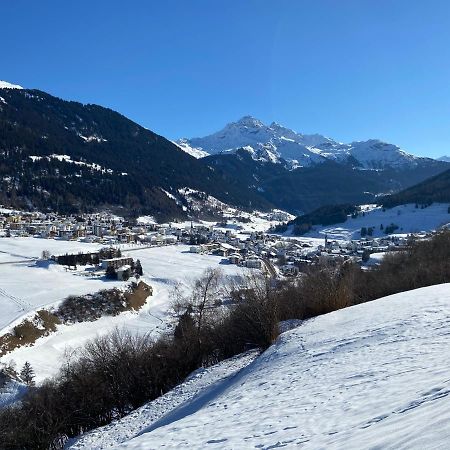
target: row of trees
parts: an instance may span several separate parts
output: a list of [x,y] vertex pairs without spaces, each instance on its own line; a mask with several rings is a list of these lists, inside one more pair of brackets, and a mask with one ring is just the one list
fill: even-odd
[[[57,257],[57,263],[61,265],[72,266],[76,267],[78,265],[88,265],[92,264],[95,265],[99,264],[102,259],[107,259],[121,257],[121,251],[119,248],[111,247],[106,247],[101,249],[97,252],[87,253],[77,253],[61,255]],[[45,249],[42,253],[42,259],[50,259],[50,253]]]
[[0,449],[59,449],[68,438],[110,422],[128,413],[135,408],[171,389],[195,369],[212,364],[252,348],[266,349],[277,338],[279,321],[290,319],[305,319],[398,292],[438,283],[450,282],[450,231],[439,233],[428,241],[412,242],[407,250],[386,256],[381,264],[367,273],[350,262],[330,264],[325,262],[312,267],[300,278],[278,284],[269,279],[253,276],[245,278],[238,285],[225,283],[221,271],[209,269],[193,285],[188,295],[176,289],[173,294],[173,309],[177,324],[174,331],[153,342],[148,336],[137,337],[119,331],[92,341],[82,350],[79,358],[65,364],[56,378],[30,390],[20,403],[0,412]]

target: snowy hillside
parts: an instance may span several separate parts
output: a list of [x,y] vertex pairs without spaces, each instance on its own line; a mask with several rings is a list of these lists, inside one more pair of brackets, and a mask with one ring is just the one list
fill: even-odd
[[[155,422],[151,402],[140,411],[139,420],[131,414],[127,428],[127,417],[97,434],[77,448],[110,448],[116,443],[123,443],[113,448],[128,449],[173,448],[291,448],[299,446],[304,449],[360,449],[364,448],[393,449],[446,449],[450,438],[449,376],[450,356],[446,350],[450,344],[450,283],[406,292],[331,313],[306,322],[301,326],[282,335],[277,342],[255,361],[233,376],[221,379],[213,378],[210,385],[197,395],[180,406],[174,401],[172,410]],[[130,428],[136,437],[131,439],[127,435]]]
[[178,141],[172,141],[173,143],[182,149],[182,150],[198,159],[202,158],[209,155],[207,152],[200,149],[195,148],[191,147],[186,139],[181,139]]
[[234,151],[239,148],[244,148],[249,151],[254,159],[275,162],[287,161],[289,168],[306,167],[329,160],[341,163],[350,163],[355,166],[363,169],[412,168],[429,159],[416,157],[405,152],[395,145],[386,143],[375,139],[344,144],[319,134],[305,135],[282,126],[274,122],[267,126],[259,120],[249,116],[245,116],[238,121],[228,124],[220,131],[202,138],[182,139],[177,142],[179,146],[187,152],[197,157],[201,157],[205,152],[211,154]]
[[[217,173],[203,161],[189,156],[177,145],[110,109],[95,105],[63,100],[41,91],[24,89],[11,89],[12,85],[3,83],[8,89],[0,89],[0,127],[2,131],[2,176],[0,180],[0,203],[23,209],[49,210],[67,213],[78,212],[83,204],[83,210],[98,211],[105,207],[132,208],[128,196],[133,195],[133,209],[149,211],[159,221],[185,218],[188,214],[162,191],[172,192],[186,186],[205,192],[227,203],[246,208],[250,205],[263,209],[273,206],[254,188],[250,188],[233,174]],[[17,195],[11,196],[11,192],[17,190]],[[26,186],[34,186],[28,192]]]
[[0,89],[23,89],[22,86],[21,86],[4,81],[0,80]]
[[326,234],[329,239],[339,239],[348,240],[360,238],[361,228],[373,228],[373,237],[385,236],[384,229],[392,224],[399,226],[395,233],[404,234],[435,230],[444,225],[450,224],[450,215],[448,211],[449,205],[436,203],[424,209],[416,208],[414,204],[403,205],[388,209],[373,205],[361,206],[362,210],[355,219],[349,215],[346,222],[339,224],[324,226],[313,226],[312,230],[304,235],[308,237],[325,237]]

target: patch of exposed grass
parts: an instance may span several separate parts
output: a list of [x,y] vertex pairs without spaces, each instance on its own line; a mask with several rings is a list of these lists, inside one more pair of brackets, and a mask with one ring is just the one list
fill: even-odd
[[60,319],[52,312],[45,310],[40,310],[30,319],[25,319],[13,328],[12,332],[6,334],[0,337],[0,357],[18,347],[27,346],[34,344],[36,340],[53,332],[56,330],[57,325],[61,323]]
[[41,310],[37,311],[33,317],[25,319],[13,328],[12,332],[0,336],[0,357],[20,347],[33,345],[37,339],[55,332],[58,324],[70,324],[88,321],[94,321],[103,316],[116,315],[129,310],[139,310],[145,303],[147,299],[152,293],[152,287],[141,281],[131,285],[129,291],[124,292],[116,288],[82,296],[69,296],[55,311]]

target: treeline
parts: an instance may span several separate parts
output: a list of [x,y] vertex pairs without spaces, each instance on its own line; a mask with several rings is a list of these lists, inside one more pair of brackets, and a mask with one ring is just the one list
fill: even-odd
[[[58,376],[38,387],[32,388],[19,404],[7,408],[0,412],[0,449],[58,449],[69,438],[117,419],[146,402],[156,398],[179,383],[192,371],[202,366],[213,364],[251,348],[265,349],[277,338],[279,321],[291,319],[306,319],[342,308],[411,289],[450,281],[450,231],[444,231],[425,241],[411,242],[405,251],[387,254],[379,266],[370,271],[362,271],[359,266],[350,262],[330,264],[325,262],[312,267],[301,277],[293,281],[278,283],[270,279],[249,276],[238,286],[225,285],[219,271],[209,270],[195,282],[188,296],[176,295],[173,305],[178,322],[173,332],[153,341],[147,337],[138,337],[118,332],[97,339],[86,346],[77,360],[66,362]],[[223,297],[230,299],[230,306],[223,306]]]
[[279,320],[294,319],[305,319],[330,312],[345,307],[359,304],[404,291],[437,284],[450,282],[450,231],[442,231],[428,240],[420,241],[411,241],[406,250],[386,254],[379,265],[373,267],[370,271],[362,270],[359,265],[349,261],[342,263],[323,263],[311,268],[298,280],[284,286],[279,295]]
[[97,252],[87,253],[77,253],[60,255],[56,257],[56,262],[60,265],[72,266],[83,265],[98,265],[101,260],[121,257],[121,250],[118,248],[110,247],[106,247],[101,249]]

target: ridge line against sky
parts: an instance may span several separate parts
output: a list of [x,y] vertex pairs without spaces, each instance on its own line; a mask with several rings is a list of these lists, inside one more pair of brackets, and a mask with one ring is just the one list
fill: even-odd
[[18,0],[2,3],[0,79],[29,88],[37,88],[62,98],[110,107],[146,127],[171,139],[209,135],[245,115],[251,115],[267,123],[275,121],[298,132],[308,134],[318,133],[345,142],[375,138],[398,145],[412,154],[435,157],[450,153],[450,2],[441,0],[417,1],[326,0],[230,1],[218,0],[213,3],[204,0],[153,2],[134,0],[126,4],[118,0],[89,2],[85,0],[73,2]]

